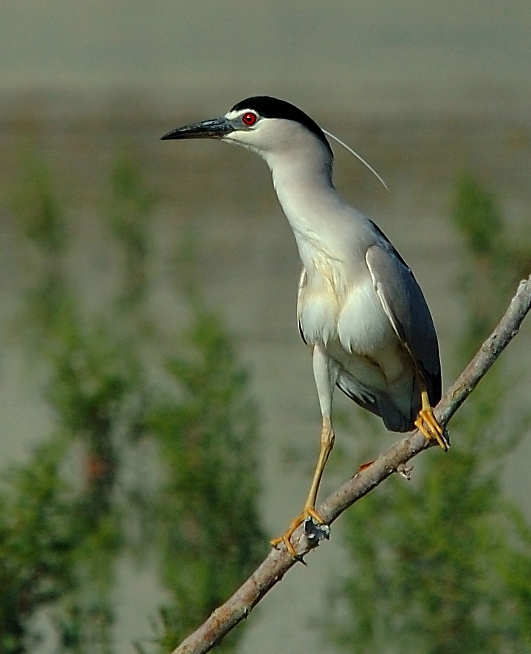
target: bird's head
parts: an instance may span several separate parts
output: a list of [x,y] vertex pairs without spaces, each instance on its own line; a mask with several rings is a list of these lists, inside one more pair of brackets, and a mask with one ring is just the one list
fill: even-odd
[[254,96],[237,103],[223,117],[203,121],[172,130],[163,136],[161,140],[210,138],[240,145],[257,153],[267,160],[272,156],[296,152],[304,153],[310,150],[320,150],[326,159],[332,160],[332,151],[324,133],[314,120],[297,107],[285,101],[267,96]]

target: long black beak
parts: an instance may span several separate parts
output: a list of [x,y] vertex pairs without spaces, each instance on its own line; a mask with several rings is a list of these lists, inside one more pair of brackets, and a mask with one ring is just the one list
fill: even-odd
[[211,138],[221,139],[227,134],[233,131],[234,129],[230,122],[224,117],[204,121],[185,126],[172,130],[161,137],[161,140],[182,139],[188,139]]

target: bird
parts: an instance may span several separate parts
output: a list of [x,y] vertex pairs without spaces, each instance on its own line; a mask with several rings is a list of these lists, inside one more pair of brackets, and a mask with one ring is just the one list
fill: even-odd
[[296,517],[282,536],[271,541],[276,548],[283,542],[292,556],[298,557],[290,538],[301,523],[325,526],[316,508],[317,496],[324,470],[335,441],[332,419],[332,404],[335,386],[360,406],[381,418],[390,432],[406,432],[418,428],[429,441],[436,441],[445,452],[449,447],[449,437],[435,417],[433,409],[441,398],[441,370],[438,340],[433,320],[423,293],[412,271],[384,233],[373,221],[344,201],[332,183],[333,152],[324,130],[307,114],[290,102],[268,96],[253,96],[238,102],[223,116],[179,127],[163,135],[162,140],[209,138],[241,146],[259,155],[269,167],[276,195],[293,232],[302,265],[297,298],[297,317],[300,334],[311,351],[314,377],[322,420],[319,455],[309,492],[301,514]]

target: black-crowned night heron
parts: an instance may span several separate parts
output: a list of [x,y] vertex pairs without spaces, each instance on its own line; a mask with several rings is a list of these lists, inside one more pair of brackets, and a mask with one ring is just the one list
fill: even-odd
[[296,527],[308,518],[319,525],[323,522],[315,507],[319,484],[335,439],[332,421],[332,399],[335,386],[364,408],[381,417],[388,429],[394,432],[405,432],[417,427],[429,440],[436,440],[445,451],[450,447],[446,435],[434,417],[432,409],[441,397],[441,375],[437,337],[431,315],[421,290],[409,267],[377,225],[343,201],[334,188],[332,180],[333,153],[322,129],[305,113],[290,103],[266,96],[247,98],[236,104],[225,116],[178,128],[164,135],[163,139],[186,139],[211,138],[242,146],[260,155],[270,168],[276,193],[294,234],[303,266],[298,293],[298,322],[302,338],[312,351],[314,374],[322,417],[321,448],[312,483],[302,514],[295,519],[282,537],[273,541],[274,546],[282,541],[294,556],[295,551],[289,539]]

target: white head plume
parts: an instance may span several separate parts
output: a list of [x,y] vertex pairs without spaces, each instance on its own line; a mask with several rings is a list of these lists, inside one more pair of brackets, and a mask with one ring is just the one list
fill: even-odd
[[333,134],[326,130],[321,128],[324,134],[329,137],[333,139],[337,142],[358,159],[379,181],[384,187],[389,192],[389,188],[383,178],[379,175],[371,165],[349,146],[344,142]]

